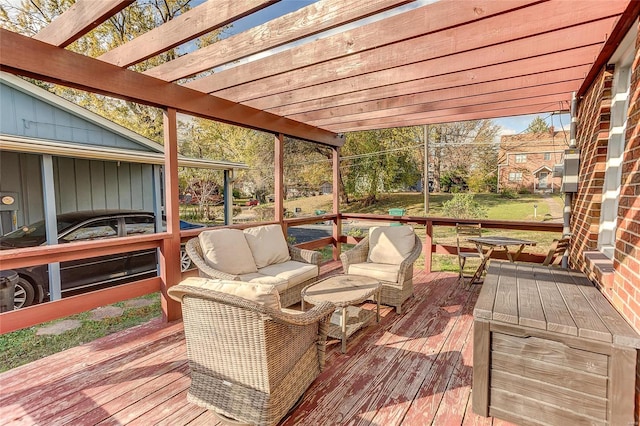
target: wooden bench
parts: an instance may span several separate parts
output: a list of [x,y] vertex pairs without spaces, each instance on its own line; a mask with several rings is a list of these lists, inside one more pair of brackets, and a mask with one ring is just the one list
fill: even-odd
[[492,261],[474,310],[473,391],[473,410],[477,414],[499,418],[521,424],[555,424],[560,425],[579,424],[632,425],[634,421],[636,361],[640,337],[592,283],[578,271],[532,264]]

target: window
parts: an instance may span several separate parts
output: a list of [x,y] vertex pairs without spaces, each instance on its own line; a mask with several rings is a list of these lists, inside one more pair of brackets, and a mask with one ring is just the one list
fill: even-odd
[[547,152],[545,153],[544,154],[544,160],[547,161],[551,160],[551,153]]
[[526,154],[516,154],[515,157],[515,162],[518,163],[525,163],[527,160],[527,158]]
[[522,181],[522,172],[510,172],[509,175],[509,181],[514,182],[518,182]]
[[151,234],[155,232],[155,224],[153,216],[137,216],[135,217],[125,217],[125,227],[127,235],[144,234]]
[[634,42],[635,38],[634,31],[630,31],[612,57],[615,67],[611,92],[611,115],[607,154],[598,239],[598,249],[609,258],[613,259],[615,247],[617,224],[617,214],[620,195],[623,156],[626,142],[625,138],[627,123],[627,111],[629,102],[631,67],[634,56]]
[[118,236],[118,223],[117,219],[106,219],[100,220],[93,221],[71,232],[60,240],[62,242],[81,241],[92,240],[116,237]]

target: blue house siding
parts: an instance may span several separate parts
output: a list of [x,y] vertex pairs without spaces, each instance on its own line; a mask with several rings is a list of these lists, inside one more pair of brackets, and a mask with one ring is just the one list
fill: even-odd
[[[152,145],[147,145],[116,125],[98,118],[92,119],[93,114],[73,107],[65,100],[43,95],[38,87],[24,86],[11,80],[0,80],[0,134],[61,143],[67,146],[79,145],[79,149],[89,145],[117,148],[140,152],[161,152]],[[154,211],[154,174],[152,165],[119,161],[98,160],[53,156],[53,176],[57,213],[87,210],[110,209],[126,209]],[[7,151],[0,148],[0,193],[16,195],[15,216],[17,227],[44,219],[44,207],[42,173],[42,154]],[[5,233],[10,230],[12,211],[2,211],[1,231]]]
[[157,152],[148,147],[135,142],[110,130],[49,103],[18,90],[5,84],[0,84],[0,109],[1,113],[0,126],[0,133],[11,135],[50,140],[63,141],[69,143],[113,147],[148,152]]
[[0,152],[0,192],[14,193],[18,194],[17,203],[17,224],[20,225],[31,223],[42,219],[44,211],[42,193],[41,166],[40,155],[9,152]]
[[[114,209],[128,209],[153,211],[153,166],[135,163],[111,162],[54,157],[54,185],[56,197],[56,209],[58,213],[85,210]],[[41,159],[40,155],[9,152],[3,151],[0,156],[0,193],[18,193],[17,226],[29,224],[44,219],[44,211],[42,191]]]

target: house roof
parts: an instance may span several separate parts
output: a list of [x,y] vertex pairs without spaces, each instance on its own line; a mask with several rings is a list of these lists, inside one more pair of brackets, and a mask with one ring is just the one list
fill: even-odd
[[[78,158],[94,159],[152,164],[164,164],[164,150],[163,146],[105,118],[11,74],[0,72],[0,82],[53,106],[107,130],[141,146],[144,150],[125,149],[112,146],[99,146],[87,144],[80,144],[70,141],[28,137],[18,135],[0,134],[3,150],[56,155]],[[240,163],[202,159],[198,159],[179,156],[178,160],[179,166],[221,170],[244,169],[247,165]]]
[[565,131],[557,131],[551,130],[550,132],[542,133],[524,133],[513,135],[502,135],[500,141],[500,151],[507,151],[511,154],[519,152],[535,153],[536,152],[544,152],[563,151],[569,146],[569,132]]
[[531,172],[535,175],[542,171],[552,172],[552,169],[548,166],[544,165],[538,168]]
[[131,4],[132,0],[101,2],[80,0],[31,38],[0,29],[0,63],[7,71],[155,106],[175,108],[177,111],[335,146],[342,145],[341,133],[358,130],[428,124],[568,110],[573,91],[580,97],[630,27],[637,21],[640,2],[628,0],[588,1],[584,2],[524,0],[492,1],[322,0],[141,73],[126,68],[274,4],[274,0],[243,2],[232,0],[211,0],[95,59],[68,51],[63,48]]

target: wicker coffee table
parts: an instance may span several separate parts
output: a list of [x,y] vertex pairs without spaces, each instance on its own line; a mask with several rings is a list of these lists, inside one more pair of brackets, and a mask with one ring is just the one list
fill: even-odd
[[[354,333],[365,325],[375,316],[377,321],[380,322],[380,296],[381,284],[378,280],[364,276],[339,274],[332,276],[305,287],[302,291],[302,307],[303,311],[305,302],[314,305],[324,301],[329,301],[338,307],[331,319],[328,335],[342,340],[342,353],[346,353],[346,340]],[[376,312],[353,306],[370,299],[374,294],[377,305]]]

